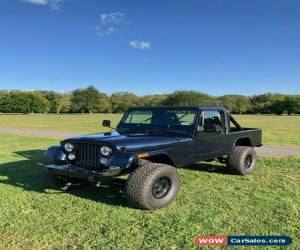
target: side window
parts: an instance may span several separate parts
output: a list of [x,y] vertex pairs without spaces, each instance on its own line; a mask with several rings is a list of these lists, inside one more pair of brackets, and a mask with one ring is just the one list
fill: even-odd
[[218,111],[203,111],[201,115],[201,121],[198,127],[198,131],[203,131],[209,133],[225,133],[225,131],[224,126],[222,120],[222,116],[220,112]]

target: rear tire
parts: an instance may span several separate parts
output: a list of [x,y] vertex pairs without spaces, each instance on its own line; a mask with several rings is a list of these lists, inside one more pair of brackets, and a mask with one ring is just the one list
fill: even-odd
[[164,164],[151,163],[138,167],[129,177],[127,181],[126,186],[125,192],[127,201],[132,205],[137,208],[151,210],[164,207],[171,203],[175,198],[180,186],[180,180],[176,170],[174,167]]
[[227,164],[231,171],[234,173],[242,175],[247,175],[251,173],[255,170],[256,166],[256,154],[255,150],[251,147],[241,146],[236,146],[233,151],[231,155],[229,155]]

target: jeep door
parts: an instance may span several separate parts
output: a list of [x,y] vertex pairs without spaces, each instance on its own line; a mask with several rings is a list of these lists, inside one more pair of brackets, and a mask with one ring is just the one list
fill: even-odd
[[213,158],[218,157],[222,155],[222,153],[226,152],[226,138],[227,128],[226,123],[227,125],[226,114],[222,110],[218,110],[214,109],[215,110],[206,109],[208,110],[202,110],[201,114],[196,127],[195,148],[196,157],[199,160],[204,160]]

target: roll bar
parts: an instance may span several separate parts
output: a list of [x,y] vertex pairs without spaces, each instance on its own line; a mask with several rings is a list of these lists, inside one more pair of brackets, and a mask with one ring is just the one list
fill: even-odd
[[229,115],[231,123],[232,122],[240,131],[244,130],[242,128],[236,120],[234,119],[232,115]]

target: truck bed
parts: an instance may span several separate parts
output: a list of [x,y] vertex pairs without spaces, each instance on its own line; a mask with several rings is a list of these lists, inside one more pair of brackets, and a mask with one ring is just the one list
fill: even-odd
[[231,127],[229,132],[227,136],[232,141],[236,141],[240,139],[247,138],[249,138],[251,145],[251,146],[255,147],[259,147],[262,146],[262,130],[258,128],[242,128],[242,130],[240,130],[234,127]]

